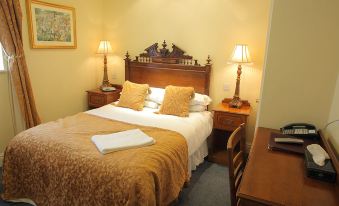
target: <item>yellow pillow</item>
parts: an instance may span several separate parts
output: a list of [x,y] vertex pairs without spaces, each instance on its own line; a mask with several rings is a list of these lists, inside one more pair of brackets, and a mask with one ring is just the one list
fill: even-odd
[[189,104],[194,95],[194,88],[192,87],[183,87],[171,86],[171,85],[166,87],[164,99],[159,111],[160,114],[167,114],[174,115],[182,117],[187,117],[189,114]]
[[139,111],[143,109],[144,105],[145,99],[148,93],[149,85],[147,84],[138,84],[127,81],[123,84],[123,87],[122,92],[120,96],[119,102],[116,106],[130,108]]

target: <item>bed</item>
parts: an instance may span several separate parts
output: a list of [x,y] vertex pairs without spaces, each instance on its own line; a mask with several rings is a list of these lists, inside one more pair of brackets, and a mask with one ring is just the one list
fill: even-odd
[[[153,109],[144,108],[141,112],[115,106],[111,104],[106,106],[40,125],[25,131],[14,137],[6,149],[4,158],[3,177],[4,192],[1,196],[6,200],[22,200],[40,205],[168,205],[176,199],[185,182],[189,182],[190,172],[202,162],[207,153],[207,145],[206,140],[212,130],[212,120],[211,113],[207,111],[192,113],[186,118],[155,114]],[[176,45],[172,45],[173,49],[170,53],[165,42],[159,50],[157,42],[144,50],[146,51],[132,60],[127,52],[125,60],[125,79],[137,83],[146,83],[153,87],[163,87],[170,85],[194,87],[196,92],[208,94],[211,66],[209,57],[206,65],[202,66],[195,60]],[[151,146],[120,151],[104,155],[99,152],[90,140],[92,135],[113,133],[138,128],[156,140],[156,144]]]

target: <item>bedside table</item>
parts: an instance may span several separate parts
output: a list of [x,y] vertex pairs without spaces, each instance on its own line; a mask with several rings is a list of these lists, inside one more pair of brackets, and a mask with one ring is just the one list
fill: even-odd
[[91,109],[100,107],[118,100],[120,96],[121,89],[119,88],[116,89],[118,90],[108,92],[104,92],[99,89],[96,89],[87,91],[88,99],[88,107]]
[[251,108],[249,103],[247,101],[243,101],[243,105],[240,109],[234,108],[230,108],[226,102],[218,104],[213,110],[214,114],[213,119],[213,131],[212,140],[210,148],[209,155],[208,159],[213,162],[218,163],[223,165],[227,165],[227,144],[228,138],[233,131],[241,124],[247,122],[247,117],[249,116]]

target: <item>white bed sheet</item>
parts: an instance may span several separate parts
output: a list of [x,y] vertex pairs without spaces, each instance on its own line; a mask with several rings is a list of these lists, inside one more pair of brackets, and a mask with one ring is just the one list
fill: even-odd
[[85,113],[114,120],[140,125],[156,127],[170,130],[175,131],[183,135],[186,140],[188,144],[188,149],[189,155],[192,155],[201,145],[211,133],[213,124],[212,114],[208,111],[200,112],[193,112],[189,114],[189,117],[179,117],[171,115],[167,115],[157,114],[153,113],[158,109],[145,108],[141,111],[136,111],[131,109],[113,106],[114,105],[105,105],[105,106],[85,112]]

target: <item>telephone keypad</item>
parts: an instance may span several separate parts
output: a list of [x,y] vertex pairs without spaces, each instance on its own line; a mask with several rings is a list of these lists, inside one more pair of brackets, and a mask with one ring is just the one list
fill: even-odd
[[307,129],[285,129],[283,132],[283,134],[309,134],[309,130]]
[[319,134],[318,136],[315,126],[309,124],[299,123],[293,123],[295,124],[290,124],[285,126],[282,128],[281,129],[282,134],[301,138],[305,138],[307,137],[317,139],[319,138]]

